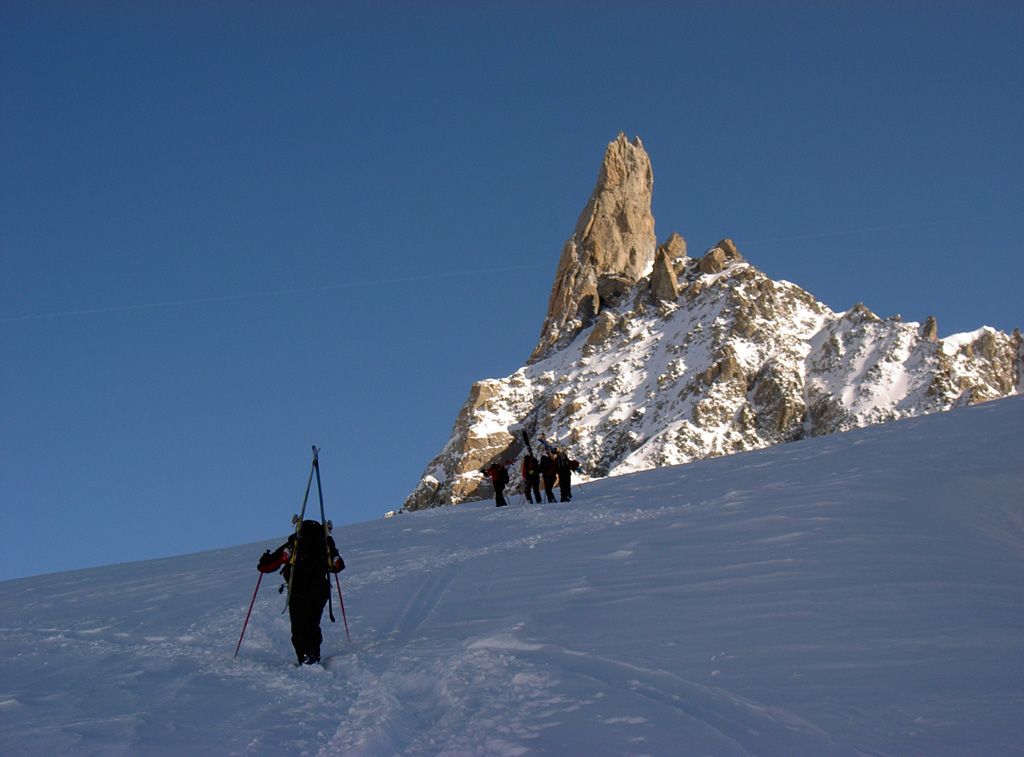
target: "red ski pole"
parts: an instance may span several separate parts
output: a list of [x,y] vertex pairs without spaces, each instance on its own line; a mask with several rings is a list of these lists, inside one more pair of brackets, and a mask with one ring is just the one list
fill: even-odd
[[335,573],[336,584],[339,596],[339,600],[348,641],[351,642],[345,609],[342,593],[340,587],[340,581],[337,573]]
[[236,659],[249,621],[249,620],[256,598],[260,584],[262,580],[263,573],[261,571],[249,607],[236,649],[234,655]]

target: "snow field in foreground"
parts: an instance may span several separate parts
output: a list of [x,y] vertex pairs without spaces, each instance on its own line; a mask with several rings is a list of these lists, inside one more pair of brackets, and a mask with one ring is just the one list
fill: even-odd
[[[476,754],[1014,754],[1024,742],[1024,441],[1024,398],[1013,399],[724,458],[599,481],[578,488],[573,503],[498,509],[484,501],[335,529],[348,569],[340,575],[353,642],[347,644],[335,596],[336,626],[323,617],[325,666],[294,669],[278,576],[265,576],[238,660],[231,658],[257,578],[255,564],[263,549],[278,545],[288,531],[256,544],[183,557],[0,582],[0,753],[7,754]],[[344,507],[325,463],[324,485],[329,516]]]

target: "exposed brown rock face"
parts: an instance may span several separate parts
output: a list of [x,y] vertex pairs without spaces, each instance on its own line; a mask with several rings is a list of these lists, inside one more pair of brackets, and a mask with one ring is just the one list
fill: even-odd
[[606,302],[613,301],[649,272],[655,256],[654,220],[651,211],[653,176],[650,160],[639,138],[630,143],[623,133],[607,147],[595,188],[578,221],[575,231],[563,248],[540,340],[530,360],[540,359],[556,345],[568,342],[583,328],[590,325]]
[[674,265],[677,271],[681,270],[678,263],[683,261],[687,256],[687,244],[684,238],[679,234],[674,232],[670,236],[659,248],[665,252],[669,259]]
[[651,277],[651,291],[656,300],[674,302],[678,296],[679,291],[678,282],[672,262],[668,252],[664,247],[659,247]]
[[724,239],[712,248],[700,259],[698,264],[701,272],[707,274],[719,273],[734,262],[743,262],[743,257],[738,251],[731,239]]

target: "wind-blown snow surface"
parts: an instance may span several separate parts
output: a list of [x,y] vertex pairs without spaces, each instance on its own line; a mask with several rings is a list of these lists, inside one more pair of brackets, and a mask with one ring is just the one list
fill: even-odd
[[[719,754],[1019,754],[1024,735],[1024,397],[1011,399],[743,454],[600,481],[581,488],[572,504],[495,508],[487,502],[435,509],[336,530],[349,567],[342,575],[353,644],[324,617],[326,667],[292,668],[288,626],[273,576],[264,580],[238,660],[231,658],[256,581],[256,558],[278,540],[196,555],[0,583],[0,754]],[[329,511],[333,485],[330,460],[322,461]],[[112,528],[110,554],[117,558],[117,532]]]

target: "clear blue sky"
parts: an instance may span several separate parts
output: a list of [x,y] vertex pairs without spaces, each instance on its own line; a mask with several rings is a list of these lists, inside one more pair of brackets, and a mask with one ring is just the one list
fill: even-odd
[[593,187],[604,148],[621,131],[642,138],[655,166],[654,210],[659,240],[678,230],[696,254],[727,235],[768,275],[796,282],[837,311],[862,301],[882,316],[937,317],[941,336],[987,324],[1009,331],[1023,323],[1024,153],[1023,5],[1015,2],[425,3],[136,3],[7,1],[0,5],[0,362],[0,579],[203,550],[286,535],[301,501],[312,443],[320,444],[327,513],[338,523],[368,520],[398,507],[446,439],[473,380],[510,374],[525,361],[539,333],[559,253]]

